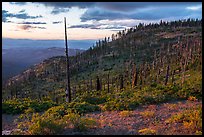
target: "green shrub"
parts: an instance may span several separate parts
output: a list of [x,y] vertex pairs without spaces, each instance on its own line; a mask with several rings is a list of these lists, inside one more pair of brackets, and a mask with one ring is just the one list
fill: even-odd
[[143,103],[148,104],[153,104],[157,102],[152,96],[144,96],[142,99]]
[[90,104],[86,102],[79,103],[75,102],[72,102],[68,104],[68,108],[72,110],[70,111],[77,113],[82,114],[90,112],[99,111],[100,109],[100,107],[99,106]]
[[55,118],[61,118],[65,115],[67,114],[66,109],[66,107],[62,105],[61,106],[57,106],[49,108],[43,115],[44,116],[50,116],[51,115]]
[[131,111],[124,110],[126,111],[121,111],[120,114],[121,117],[128,117],[133,116],[133,112]]
[[89,118],[81,117],[80,114],[76,113],[70,113],[67,115],[65,115],[65,119],[66,119],[72,123],[74,127],[74,129],[81,132],[81,131],[85,131],[89,128],[92,128],[97,126],[98,124],[95,119],[91,118]]
[[32,135],[54,135],[62,133],[62,132],[64,129],[66,125],[66,123],[62,120],[56,120],[55,118],[51,117],[46,117],[42,116],[40,117],[34,117],[32,118],[32,122],[33,124],[29,127],[28,132]]
[[129,103],[124,103],[124,101],[122,102],[116,100],[114,101],[110,101],[105,103],[103,107],[103,110],[108,110],[106,111],[115,110],[128,110],[127,104]]
[[135,109],[139,106],[139,102],[135,101],[134,102],[130,102],[128,105],[128,109],[130,110],[134,110]]
[[177,85],[173,85],[172,88],[171,88],[174,93],[179,91],[181,88],[181,87]]
[[106,102],[106,99],[102,97],[88,97],[84,99],[84,101],[89,103],[91,104],[98,105],[96,104],[101,104]]
[[191,108],[186,110],[182,112],[180,112],[174,115],[165,121],[167,123],[182,123],[185,128],[195,132],[202,131],[202,106],[198,106],[197,108]]
[[[66,122],[63,118],[59,119],[60,118],[56,118],[55,113],[46,113],[40,116],[39,113],[33,113],[31,112],[34,112],[30,110],[32,109],[27,109],[29,110],[26,110],[28,114],[23,114],[19,116],[19,120],[20,118],[21,120],[22,121],[18,122],[18,127],[20,130],[20,132],[18,133],[29,135],[51,135],[60,134],[64,129],[67,123]],[[31,113],[32,113],[32,115],[30,115]]]
[[12,99],[14,100],[9,100],[2,103],[2,113],[11,114],[18,114],[23,113],[24,110],[28,108],[28,106],[24,104],[23,105],[23,101],[22,103],[21,101],[17,99]]
[[152,82],[150,86],[153,87],[157,87],[157,83],[155,81],[153,84]]
[[26,98],[22,99],[16,99],[8,100],[2,103],[2,113],[11,114],[19,114],[23,113],[26,109],[31,108],[35,110],[36,112],[40,112],[44,111],[53,106],[57,106],[55,105],[57,104],[51,101],[40,101],[40,102],[37,100],[32,100],[29,98]]

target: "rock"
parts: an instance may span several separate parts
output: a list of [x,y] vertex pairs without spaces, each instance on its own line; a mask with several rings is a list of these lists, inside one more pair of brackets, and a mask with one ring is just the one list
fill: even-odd
[[2,135],[10,135],[11,134],[11,130],[3,130],[2,133]]
[[136,130],[129,130],[127,133],[128,135],[132,135],[136,134],[135,131]]
[[112,128],[108,125],[105,125],[104,128],[105,129],[109,129]]

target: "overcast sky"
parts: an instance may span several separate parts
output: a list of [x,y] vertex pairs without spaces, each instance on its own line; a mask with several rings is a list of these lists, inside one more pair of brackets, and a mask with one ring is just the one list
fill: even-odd
[[141,22],[142,23],[159,22],[161,19],[166,21],[191,18],[195,18],[202,19],[202,3],[200,2],[141,2],[2,2],[2,34],[3,38],[30,39],[64,39],[64,17],[67,17],[68,39],[74,40],[99,39],[103,38],[126,28],[132,27],[136,25]]

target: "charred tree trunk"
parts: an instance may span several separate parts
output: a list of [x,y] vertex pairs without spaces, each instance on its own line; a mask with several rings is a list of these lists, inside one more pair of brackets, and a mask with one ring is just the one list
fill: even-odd
[[181,81],[182,85],[183,85],[185,81],[185,72],[186,64],[186,60],[184,60],[183,68],[182,73],[182,83]]
[[123,89],[124,87],[123,75],[121,73],[120,78],[120,89]]
[[138,71],[136,67],[135,68],[132,84],[132,88],[135,88],[133,87],[137,86],[138,76]]
[[76,86],[74,86],[73,91],[73,97],[76,97]]
[[92,78],[90,81],[90,91],[92,91]]
[[101,87],[99,77],[97,75],[96,85],[96,89],[97,91],[101,90]]
[[175,84],[174,81],[175,79],[174,78],[175,70],[173,70],[172,75],[172,84],[174,85]]
[[169,64],[167,67],[166,76],[165,85],[167,85],[169,76]]
[[67,38],[66,23],[66,18],[64,18],[65,26],[65,37],[66,51],[66,57],[67,61],[66,59],[67,69],[67,85],[66,98],[66,102],[69,102],[70,104],[71,100],[71,94],[70,81],[70,77],[69,64],[68,49]]
[[110,92],[109,89],[109,72],[108,74],[108,81],[107,79],[108,83],[108,94]]

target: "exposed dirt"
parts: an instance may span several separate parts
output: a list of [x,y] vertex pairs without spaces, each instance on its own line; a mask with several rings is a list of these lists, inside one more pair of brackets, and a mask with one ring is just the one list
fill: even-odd
[[[182,135],[191,134],[189,135],[196,134],[192,131],[187,130],[183,127],[182,123],[176,123],[170,124],[166,122],[165,121],[173,115],[183,111],[187,109],[187,108],[191,108],[199,106],[202,106],[202,101],[190,101],[186,100],[188,101],[176,101],[154,105],[147,105],[141,106],[136,109],[132,111],[130,116],[121,116],[121,111],[113,111],[99,112],[89,113],[84,116],[87,117],[95,118],[98,123],[98,126],[94,128],[90,129],[89,129],[85,132],[77,132],[72,129],[68,129],[62,134],[71,135],[81,135],[85,134],[92,135],[90,134],[97,135],[137,135],[141,134],[138,130],[144,129],[153,130],[154,132],[148,134],[167,135]],[[11,131],[16,128],[16,123],[15,125],[14,119],[18,117],[18,115],[13,116],[11,115],[4,115],[3,113],[2,118],[2,131]],[[146,112],[145,114],[149,114],[149,116],[146,116],[141,113]]]
[[[153,130],[156,132],[151,134],[168,135],[177,135],[194,134],[193,131],[188,130],[183,127],[182,123],[179,123],[171,124],[164,122],[173,115],[179,112],[181,112],[188,108],[198,107],[196,106],[201,105],[202,107],[202,103],[200,100],[199,102],[195,101],[175,101],[177,102],[162,103],[164,104],[154,105],[148,105],[142,106],[133,111],[132,110],[132,115],[130,116],[125,117],[120,115],[121,111],[117,111],[98,113],[94,113],[86,114],[87,117],[91,117],[96,119],[100,122],[99,128],[95,129],[90,129],[90,131],[86,133],[88,134],[105,135],[136,135],[141,134],[137,131],[147,128],[149,130]],[[152,114],[152,116],[145,116],[141,114],[143,112],[147,112],[148,114]]]

